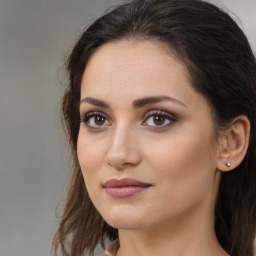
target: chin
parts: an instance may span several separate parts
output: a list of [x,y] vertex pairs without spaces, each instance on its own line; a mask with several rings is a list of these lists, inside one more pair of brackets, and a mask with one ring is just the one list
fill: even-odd
[[111,226],[117,229],[122,229],[131,230],[140,229],[144,227],[145,223],[145,214],[140,213],[137,209],[131,209],[135,207],[131,207],[119,206],[121,207],[116,207],[112,209],[108,209],[108,211],[104,213],[105,212],[100,213],[105,221]]

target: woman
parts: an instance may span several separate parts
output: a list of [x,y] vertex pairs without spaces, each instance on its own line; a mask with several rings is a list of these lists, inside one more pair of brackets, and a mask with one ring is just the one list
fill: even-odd
[[197,0],[135,0],[117,7],[97,20],[88,27],[76,44],[68,60],[69,84],[63,100],[63,115],[72,151],[74,165],[62,218],[53,243],[56,256],[59,247],[62,255],[82,255],[86,252],[92,253],[99,242],[103,245],[106,238],[113,242],[104,255],[142,255],[252,256],[255,233],[256,209],[255,201],[256,193],[256,155],[255,151],[256,137],[256,66],[255,59],[246,37],[237,25],[226,13],[209,3]]

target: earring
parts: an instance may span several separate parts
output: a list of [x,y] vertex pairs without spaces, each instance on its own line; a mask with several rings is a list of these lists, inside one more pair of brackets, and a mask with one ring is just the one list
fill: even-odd
[[226,165],[227,167],[231,167],[231,163],[229,162],[227,162]]

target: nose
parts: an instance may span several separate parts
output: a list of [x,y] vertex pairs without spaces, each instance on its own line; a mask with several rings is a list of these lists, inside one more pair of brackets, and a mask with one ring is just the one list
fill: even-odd
[[141,156],[137,142],[136,132],[131,129],[132,128],[124,127],[119,127],[119,128],[115,130],[111,136],[110,146],[107,152],[106,156],[105,161],[109,166],[118,170],[124,170],[125,168],[134,166],[138,165],[141,161]]

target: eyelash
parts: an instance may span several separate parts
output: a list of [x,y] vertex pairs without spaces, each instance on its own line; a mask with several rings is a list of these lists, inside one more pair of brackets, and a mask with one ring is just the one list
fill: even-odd
[[94,127],[88,124],[88,122],[92,117],[96,118],[94,117],[103,117],[106,121],[108,118],[103,112],[97,111],[92,111],[94,112],[90,112],[86,114],[85,115],[80,117],[80,122],[86,123],[84,124],[90,129],[95,129],[93,130],[102,129],[102,126],[99,126],[99,128]]
[[168,124],[162,125],[148,126],[152,129],[158,130],[165,129],[171,126],[177,121],[177,117],[173,114],[166,112],[162,110],[152,110],[148,112],[147,113],[145,116],[145,121],[143,121],[142,125],[146,127],[145,122],[150,119],[148,118],[155,117],[162,117],[166,120],[164,121],[168,120],[169,122]]
[[[156,130],[160,130],[165,129],[171,126],[177,121],[177,117],[173,114],[166,112],[162,110],[152,110],[148,112],[147,112],[142,123],[142,126],[149,126],[150,129]],[[94,117],[104,118],[104,123],[106,120],[110,123],[112,122],[108,121],[109,118],[102,112],[98,111],[94,111],[88,113],[83,116],[80,117],[80,122],[83,122],[89,129],[96,130],[104,129],[107,126],[111,126],[107,124],[108,125],[102,124],[104,125],[98,125],[98,127],[94,127],[87,122],[91,120],[90,119]],[[159,117],[164,118],[164,122],[168,121],[168,123],[164,125],[160,124],[161,125],[147,125],[146,122],[153,117]],[[95,118],[94,121],[95,123]]]

